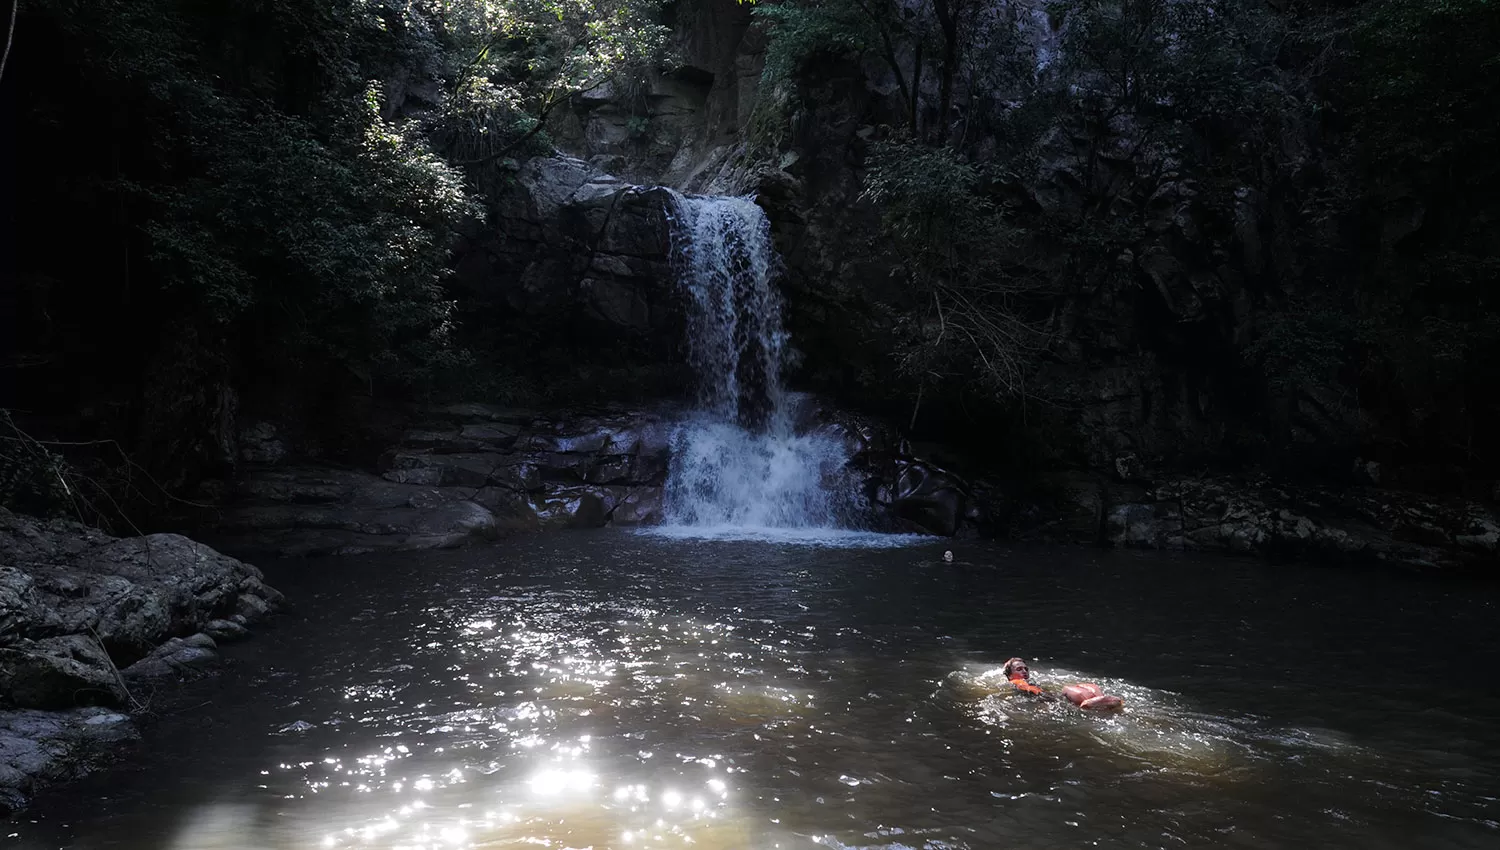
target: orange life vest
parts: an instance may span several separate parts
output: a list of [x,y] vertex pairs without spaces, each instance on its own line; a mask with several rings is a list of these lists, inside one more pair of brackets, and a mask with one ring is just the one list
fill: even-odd
[[1038,687],[1030,683],[1026,679],[1019,677],[1010,679],[1010,683],[1018,689],[1025,692],[1033,694],[1041,694],[1042,690]]

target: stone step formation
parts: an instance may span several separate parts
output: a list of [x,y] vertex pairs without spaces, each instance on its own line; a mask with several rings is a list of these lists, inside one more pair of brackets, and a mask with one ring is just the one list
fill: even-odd
[[249,470],[236,487],[235,502],[216,523],[216,531],[254,549],[295,556],[444,548],[525,531],[636,525],[660,521],[671,428],[665,413],[633,411],[540,413],[482,404],[461,404],[438,408],[386,453],[374,472],[338,470],[302,465],[268,465]]

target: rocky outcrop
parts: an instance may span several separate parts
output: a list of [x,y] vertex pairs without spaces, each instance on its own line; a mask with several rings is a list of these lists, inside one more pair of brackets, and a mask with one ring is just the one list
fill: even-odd
[[1122,495],[1102,510],[1102,539],[1113,545],[1134,548],[1229,552],[1341,562],[1382,562],[1421,567],[1493,569],[1500,561],[1500,516],[1489,506],[1465,500],[1439,500],[1400,491],[1371,488],[1338,489],[1281,485],[1266,479],[1177,479],[1138,493]]
[[[1183,153],[1209,143],[1123,108],[1102,121],[1088,120],[1079,102],[1049,110],[1018,167],[996,168],[986,191],[1029,236],[1006,248],[1006,276],[1050,281],[1029,314],[1051,342],[1028,386],[1063,413],[1039,428],[1072,466],[1108,473],[1122,454],[1161,472],[1209,466],[1229,470],[1246,460],[1299,472],[1316,462],[1335,475],[1358,456],[1387,461],[1387,485],[1424,489],[1424,477],[1480,496],[1495,484],[1492,470],[1471,481],[1462,469],[1427,469],[1437,413],[1367,408],[1330,373],[1290,382],[1268,380],[1250,346],[1319,287],[1342,274],[1329,247],[1343,244],[1338,217],[1321,214],[1338,171],[1327,160],[1319,122],[1309,113],[1288,107],[1254,159],[1281,163],[1270,170],[1243,159],[1238,145],[1213,150],[1213,170]],[[770,215],[786,266],[787,326],[804,356],[795,376],[799,385],[853,403],[888,401],[891,351],[922,307],[903,301],[904,262],[883,251],[879,210],[861,199],[870,147],[906,119],[900,88],[886,63],[829,50],[773,90],[760,79],[766,39],[746,5],[729,0],[690,0],[672,5],[676,65],[636,88],[598,88],[569,106],[572,113],[549,129],[560,146],[580,159],[552,158],[519,165],[491,216],[496,234],[479,234],[465,251],[460,277],[497,293],[532,326],[545,314],[552,329],[603,328],[605,339],[637,339],[656,362],[671,363],[676,331],[665,253],[619,250],[603,243],[650,244],[651,215],[621,219],[648,223],[626,239],[600,240],[601,209],[649,205],[649,194],[613,185],[590,168],[692,191],[755,194]],[[1091,91],[1089,74],[1058,60],[1071,13],[1036,1],[1007,4],[1011,58],[1068,92]],[[982,117],[1027,113],[1026,90],[1003,90],[1000,72],[955,100],[954,127],[962,126],[962,159],[977,165],[1000,165],[1005,133]],[[1402,194],[1376,228],[1383,251],[1432,229],[1432,211]],[[1072,267],[1072,245],[1096,240],[1111,246],[1086,273]],[[1265,85],[1288,104],[1303,96],[1295,81],[1265,67]],[[927,80],[921,99],[934,106],[936,74],[913,74],[910,55],[900,50],[907,77]],[[1088,219],[1090,231],[1071,233],[1066,223]],[[1481,406],[1471,404],[1451,419],[1466,420]]]
[[[240,550],[299,556],[448,548],[524,532],[655,524],[662,521],[673,434],[685,411],[676,408],[536,411],[467,402],[427,410],[370,471],[339,470],[296,463],[246,465],[230,502],[212,520],[212,532]],[[829,486],[856,488],[863,511],[859,524],[897,532],[977,535],[986,525],[986,514],[968,482],[957,473],[915,455],[887,424],[804,400],[797,417],[799,430],[825,430],[842,436],[850,461]]]
[[75,779],[106,763],[114,752],[139,740],[139,734],[129,715],[111,709],[95,707],[60,711],[28,710],[0,710],[0,815],[13,812],[25,806],[32,791],[41,786]]
[[549,414],[482,404],[459,404],[434,409],[381,458],[378,469],[368,472],[285,465],[247,467],[233,501],[214,522],[214,531],[244,547],[295,556],[445,548],[526,531],[642,524],[659,521],[669,450],[668,414],[624,411],[569,412]]
[[534,158],[517,166],[514,174],[490,187],[490,215],[487,223],[469,233],[457,249],[454,284],[479,315],[493,313],[495,324],[555,345],[559,335],[594,348],[616,345],[660,361],[674,360],[682,334],[682,307],[671,264],[670,194],[662,189],[630,184],[579,159],[559,155]]
[[950,536],[986,536],[1094,544],[1125,548],[1210,552],[1343,563],[1381,563],[1423,568],[1492,571],[1500,566],[1500,513],[1493,504],[1461,499],[1439,499],[1401,490],[1368,486],[1341,488],[1291,484],[1264,477],[1183,477],[1146,481],[1146,469],[1132,456],[1117,457],[1113,477],[1071,472],[1055,474],[1049,499],[1026,498],[1010,493],[1001,482],[963,476],[920,456],[884,422],[820,406],[807,414],[808,423],[844,434],[853,472],[860,477],[872,524],[886,530]]
[[594,165],[636,182],[684,187],[699,185],[743,146],[743,135],[758,101],[766,39],[761,27],[752,26],[752,4],[731,0],[691,0],[669,4],[667,19],[674,32],[673,66],[652,72],[631,86],[604,86],[574,100],[568,115],[552,122],[551,131],[561,147],[584,156]]
[[35,784],[75,776],[103,756],[91,748],[130,740],[136,735],[125,712],[140,707],[151,682],[197,674],[216,662],[214,632],[228,640],[246,634],[245,626],[265,616],[282,602],[281,594],[265,584],[260,570],[174,533],[119,539],[71,522],[34,520],[0,509],[0,810],[17,807]]
[[943,536],[978,535],[986,525],[987,513],[968,480],[932,461],[915,456],[909,443],[897,436],[894,428],[876,419],[821,405],[814,405],[804,413],[804,427],[828,428],[842,435],[849,458],[849,471],[859,482],[863,503],[870,508],[864,522],[882,530]]

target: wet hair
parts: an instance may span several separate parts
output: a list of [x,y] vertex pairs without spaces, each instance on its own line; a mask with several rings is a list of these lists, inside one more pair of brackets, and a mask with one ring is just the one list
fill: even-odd
[[1006,661],[1001,671],[1003,678],[1010,679],[1015,665],[1018,664],[1025,666],[1026,662],[1022,658],[1014,657]]

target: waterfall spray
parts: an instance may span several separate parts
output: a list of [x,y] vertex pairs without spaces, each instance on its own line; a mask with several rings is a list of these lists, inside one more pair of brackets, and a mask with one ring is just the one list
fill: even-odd
[[840,438],[828,432],[796,433],[791,398],[781,383],[788,339],[782,324],[782,301],[773,284],[779,263],[771,242],[770,222],[750,197],[675,196],[672,210],[674,254],[689,306],[688,350],[698,383],[698,412],[678,429],[666,491],[667,525],[704,532],[808,531],[829,530],[846,526],[854,495],[843,472],[849,456]]

